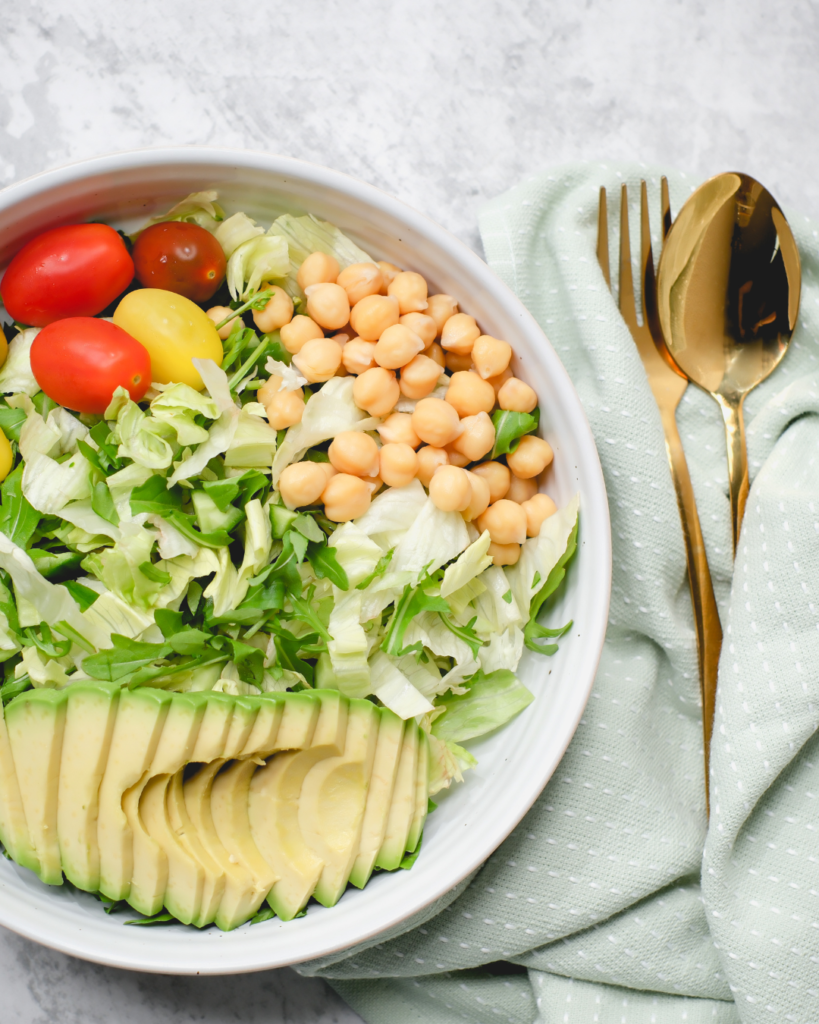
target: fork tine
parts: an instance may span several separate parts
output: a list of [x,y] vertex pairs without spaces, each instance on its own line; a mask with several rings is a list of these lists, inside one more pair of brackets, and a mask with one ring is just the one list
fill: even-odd
[[666,176],[662,176],[661,181],[661,204],[662,226],[662,239],[664,241],[671,226],[672,220],[670,208],[668,181]]
[[611,289],[609,258],[608,222],[607,207],[607,197],[605,187],[601,187],[599,195],[598,218],[597,259],[607,285]]
[[619,274],[619,292],[618,299],[620,312],[630,329],[637,327],[630,250],[627,187],[625,183],[621,187]]
[[655,291],[655,279],[652,248],[651,243],[646,181],[642,179],[641,187],[641,301],[643,323],[647,324],[649,320],[649,310]]

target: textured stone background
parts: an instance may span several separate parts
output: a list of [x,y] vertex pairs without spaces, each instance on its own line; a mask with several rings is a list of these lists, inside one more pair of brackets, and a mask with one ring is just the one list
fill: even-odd
[[[55,165],[115,150],[179,144],[206,144],[270,150],[331,166],[372,183],[424,211],[478,249],[476,213],[482,202],[550,163],[579,159],[641,159],[687,170],[699,178],[727,169],[747,170],[769,186],[787,212],[819,213],[819,136],[815,129],[819,95],[819,5],[808,0],[723,0],[716,4],[695,0],[551,0],[547,2],[472,0],[247,2],[156,0],[75,0],[71,3],[5,0],[0,35],[0,186]],[[131,1024],[201,1022],[358,1022],[329,988],[285,970],[235,979],[176,979],[130,974],[73,961],[0,930],[0,986],[3,1024]]]

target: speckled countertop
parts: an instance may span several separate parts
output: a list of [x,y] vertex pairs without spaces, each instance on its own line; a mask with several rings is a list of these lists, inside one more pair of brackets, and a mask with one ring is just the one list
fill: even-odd
[[[267,150],[326,164],[374,184],[424,211],[478,249],[476,214],[482,202],[550,163],[579,159],[635,159],[688,170],[698,179],[728,168],[747,170],[767,185],[788,212],[819,213],[819,135],[813,129],[819,104],[819,8],[809,0],[726,0],[716,5],[694,0],[550,0],[432,0],[279,2],[151,0],[74,0],[70,5],[39,0],[5,0],[0,41],[0,186],[62,163],[117,150],[162,145],[207,144]],[[141,1024],[311,1022],[350,1024],[359,1020],[323,983],[284,970],[233,978],[174,978],[133,974],[74,961],[0,929],[0,1013],[4,1024]]]

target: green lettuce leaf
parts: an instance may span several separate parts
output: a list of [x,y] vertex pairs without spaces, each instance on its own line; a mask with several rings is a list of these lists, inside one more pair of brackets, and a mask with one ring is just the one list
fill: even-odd
[[461,743],[483,735],[507,723],[534,700],[534,696],[517,678],[512,671],[500,670],[489,674],[477,673],[470,682],[466,694],[447,694],[436,699],[436,707],[443,707],[446,712],[434,720],[431,727],[432,734],[441,740]]
[[497,410],[493,413],[492,420],[495,427],[495,443],[490,458],[494,460],[500,456],[515,451],[519,445],[521,437],[536,430],[539,424],[540,414],[538,407],[531,413],[524,413],[501,410]]

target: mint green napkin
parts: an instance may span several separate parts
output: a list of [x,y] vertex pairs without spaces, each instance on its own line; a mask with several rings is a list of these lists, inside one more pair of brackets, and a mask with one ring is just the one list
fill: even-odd
[[[576,735],[549,785],[526,818],[479,872],[436,906],[373,942],[301,967],[303,974],[321,974],[370,1024],[507,1020],[519,1024],[806,1021],[819,1021],[819,739],[819,409],[819,249],[816,231],[804,217],[791,219],[804,262],[800,322],[784,364],[746,402],[752,485],[735,567],[732,563],[725,449],[720,412],[712,400],[691,386],[678,412],[725,633],[712,754],[712,818],[706,834],[697,663],[681,533],[659,418],[632,340],[604,283],[595,255],[598,186],[610,188],[612,266],[616,266],[618,194],[622,180],[630,184],[632,252],[639,253],[639,178],[648,179],[655,253],[659,253],[659,169],[634,166],[564,166],[529,180],[491,203],[482,212],[481,229],[488,262],[537,317],[575,382],[597,440],[613,518],[614,572],[609,629],[594,690]],[[669,176],[675,213],[696,184],[679,173]],[[528,974],[501,974],[496,963],[503,960],[528,968]]]

